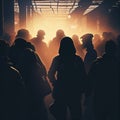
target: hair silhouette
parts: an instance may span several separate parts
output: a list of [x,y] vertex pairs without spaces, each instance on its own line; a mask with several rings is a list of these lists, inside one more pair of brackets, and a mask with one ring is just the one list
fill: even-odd
[[65,37],[61,40],[60,44],[59,53],[61,55],[72,55],[76,53],[76,50],[73,42],[71,38],[69,37]]

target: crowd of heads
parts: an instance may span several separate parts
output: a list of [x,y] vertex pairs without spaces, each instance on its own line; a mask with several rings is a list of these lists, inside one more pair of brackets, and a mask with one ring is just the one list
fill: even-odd
[[[31,113],[31,117],[33,114],[32,107],[36,106],[37,104],[40,108],[41,107],[37,99],[41,100],[41,104],[45,104],[43,102],[44,97],[42,96],[43,98],[38,97],[41,91],[38,85],[39,83],[39,77],[43,80],[43,77],[47,77],[47,72],[54,70],[54,67],[52,70],[51,66],[54,66],[57,62],[61,64],[62,69],[56,69],[56,71],[65,73],[64,72],[64,67],[69,67],[65,70],[71,71],[74,72],[75,76],[79,72],[77,70],[79,70],[78,66],[80,65],[84,68],[85,66],[85,70],[80,70],[84,73],[85,72],[86,74],[83,74],[89,78],[89,76],[94,79],[98,73],[96,72],[98,71],[102,71],[101,74],[106,72],[107,71],[102,72],[103,68],[107,69],[109,72],[109,66],[110,64],[112,68],[113,67],[110,71],[112,76],[114,74],[115,77],[116,73],[115,74],[111,72],[113,70],[112,69],[116,71],[115,65],[119,66],[120,64],[120,35],[115,35],[111,32],[103,32],[102,35],[89,33],[80,36],[76,34],[74,34],[71,36],[67,36],[64,31],[65,30],[59,29],[56,32],[56,33],[55,37],[51,38],[51,40],[48,45],[47,45],[45,41],[45,36],[47,33],[43,30],[41,29],[37,31],[36,37],[32,37],[28,29],[21,29],[20,30],[19,29],[14,37],[14,40],[11,40],[11,38],[8,34],[4,35],[2,40],[0,40],[0,64],[5,65],[2,63],[6,62],[4,63],[10,66],[8,67],[5,66],[7,71],[9,75],[14,77],[14,74],[12,74],[12,70],[14,73],[17,69],[20,75],[25,83],[22,89],[25,87],[27,92],[27,98],[25,99],[31,99],[30,104],[29,103],[26,105],[30,105],[34,100],[34,104],[35,105],[31,106],[30,110],[27,110],[28,114]],[[103,75],[108,83],[107,76],[112,82],[112,78],[108,77],[109,73],[105,73],[107,74]],[[75,56],[76,56],[77,61],[76,63],[73,64],[72,62]],[[74,64],[76,68],[75,69],[77,72],[72,71],[71,67],[72,65],[74,69],[74,65]],[[43,116],[39,116],[39,114],[37,114],[39,119],[46,115],[46,112],[44,112]],[[3,76],[6,80],[5,72],[0,69],[3,73],[4,73]],[[100,80],[104,88],[104,81]],[[67,72],[66,71],[67,74],[73,77],[71,72],[71,75]],[[10,69],[12,65],[15,69]],[[30,93],[31,91],[31,86],[32,88],[32,93]],[[54,71],[50,73],[55,73],[55,71]],[[72,77],[68,79],[72,80]],[[34,82],[33,79],[37,79]],[[17,84],[19,87],[19,81]],[[47,118],[46,118],[42,120],[47,120]],[[117,73],[118,71],[118,66],[117,68]],[[49,78],[49,79],[53,77],[54,76],[50,77]],[[112,85],[111,82],[109,86]],[[44,109],[42,105],[42,110]],[[93,84],[95,83],[92,80]],[[78,61],[78,65],[77,67],[77,63]],[[39,76],[39,72],[41,75]],[[37,105],[35,109],[36,111]],[[11,62],[11,64],[8,63]],[[58,60],[55,59],[57,58]],[[112,59],[115,58],[114,60]],[[97,69],[100,68],[99,70]],[[63,78],[65,77],[60,77]]]
[[[15,39],[21,38],[34,45],[34,49],[40,54],[41,53],[42,55],[44,50],[45,51],[44,54],[48,52],[49,52],[50,59],[54,58],[52,57],[58,54],[59,47],[61,39],[66,36],[67,36],[64,31],[65,30],[60,29],[56,30],[56,34],[55,37],[51,38],[51,40],[47,40],[47,42],[46,43],[45,35],[47,34],[44,30],[40,29],[37,31],[36,36],[37,37],[32,37],[31,33],[26,29],[19,29],[16,34],[15,37],[11,37],[10,35],[6,33],[3,37],[3,38],[11,47],[14,43],[15,45]],[[112,40],[117,44],[119,44],[119,35],[115,35],[114,33],[110,32],[103,32],[101,35],[96,33],[96,34],[91,33],[87,33],[83,35],[78,35],[74,33],[73,34],[73,35],[69,37],[71,37],[74,43],[76,50],[76,54],[77,54],[82,57],[83,61],[85,56],[86,52],[85,49],[88,49],[94,47],[97,53],[97,56],[102,56],[104,54],[105,50],[105,43],[110,40]],[[42,53],[40,52],[38,51],[42,51]],[[13,38],[15,38],[14,39],[10,39]],[[44,44],[41,44],[42,43]]]

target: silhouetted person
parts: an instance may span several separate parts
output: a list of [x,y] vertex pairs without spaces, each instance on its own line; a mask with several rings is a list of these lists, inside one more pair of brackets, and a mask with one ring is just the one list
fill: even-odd
[[106,42],[110,40],[110,33],[108,32],[103,32],[102,35],[102,39],[97,48],[98,52],[98,55],[101,56],[104,54],[105,50],[105,46]]
[[25,120],[24,101],[23,103],[24,97],[24,86],[19,71],[14,68],[9,60],[8,56],[9,46],[5,41],[0,40],[0,119],[3,120]]
[[80,38],[82,38],[83,46],[86,50],[86,54],[84,59],[84,63],[87,74],[88,73],[92,63],[97,57],[97,54],[92,43],[92,41],[93,35],[89,33],[84,35]]
[[101,54],[100,50],[99,49],[99,45],[101,44],[102,40],[99,34],[94,34],[93,43],[95,51],[96,49],[97,55],[98,56],[102,55]]
[[108,40],[113,40],[113,42],[116,38],[115,34],[112,32],[108,32]]
[[29,41],[31,37],[30,32],[26,29],[19,29],[17,32],[16,37],[15,35],[15,39],[19,38],[26,39],[24,40]]
[[[80,38],[82,38],[83,48],[87,49],[86,50],[86,53],[84,59],[84,63],[87,75],[89,71],[93,62],[97,57],[97,54],[95,50],[92,42],[93,34],[89,33],[86,34],[85,34]],[[93,108],[92,110],[91,106],[93,105],[92,99],[94,98],[91,96],[87,96],[87,93],[85,96],[85,104],[84,119],[87,120],[89,117],[89,120],[94,120]],[[86,90],[88,86],[86,82]]]
[[68,107],[69,107],[72,119],[73,120],[80,120],[81,118],[81,100],[82,94],[84,90],[84,84],[86,75],[83,62],[81,58],[75,54],[76,52],[76,50],[72,40],[70,37],[65,37],[60,41],[59,55],[55,57],[54,58],[49,71],[48,74],[48,76],[50,80],[53,85],[53,98],[55,99],[56,107],[57,105],[55,112],[56,110],[56,116],[55,114],[56,120],[66,120],[67,108]]
[[46,85],[47,82],[45,78],[46,78],[46,71],[45,67],[40,59],[36,53],[35,54],[34,48],[31,44],[25,41],[24,39],[19,38],[15,40],[15,43],[12,49],[11,58],[14,64],[19,70],[20,71],[22,76],[25,83],[26,92],[27,96],[27,119],[32,120],[39,120],[39,119],[43,120],[47,120],[48,118],[48,117],[44,101],[44,97],[50,93],[50,87],[48,90],[49,85],[48,84]]
[[82,45],[79,40],[79,36],[75,34],[72,36],[72,37],[76,50],[76,54],[78,55],[83,59],[84,58],[84,54],[82,49]]
[[38,30],[37,35],[37,37],[32,38],[31,41],[35,47],[37,53],[41,59],[43,63],[44,63],[47,68],[48,68],[48,61],[47,57],[49,56],[48,51],[48,49],[47,44],[42,40],[44,40],[45,32],[42,30]]
[[56,36],[51,40],[53,41],[50,41],[49,46],[49,51],[50,61],[50,65],[54,56],[55,57],[58,53],[59,48],[60,46],[60,42],[61,40],[65,35],[64,31],[62,29],[58,29],[56,32]]
[[88,86],[89,90],[87,91],[91,92],[89,91],[93,92],[94,113],[95,113],[96,120],[117,120],[118,118],[117,114],[118,106],[118,73],[116,55],[116,45],[113,41],[109,40],[111,41],[106,42],[105,47],[105,54],[100,58],[99,58],[94,62],[88,75],[89,87]]

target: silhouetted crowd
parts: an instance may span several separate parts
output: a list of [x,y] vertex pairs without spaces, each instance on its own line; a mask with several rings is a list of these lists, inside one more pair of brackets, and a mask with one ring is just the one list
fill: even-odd
[[87,33],[83,35],[79,38],[78,34],[74,34],[70,37],[66,36],[65,32],[61,29],[56,31],[56,36],[49,42],[48,46],[44,40],[45,31],[40,29],[37,33],[36,37],[32,38],[29,31],[26,29],[19,29],[16,34],[14,40],[7,34],[4,35],[2,40],[0,40],[0,120],[119,120],[119,102],[120,70],[120,35],[115,35],[111,32],[103,32],[102,37],[98,34]]

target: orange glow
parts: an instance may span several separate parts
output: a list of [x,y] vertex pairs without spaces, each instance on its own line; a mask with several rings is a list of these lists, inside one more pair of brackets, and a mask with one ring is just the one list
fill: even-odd
[[82,26],[73,21],[69,21],[71,20],[67,17],[69,16],[64,16],[60,15],[62,16],[55,15],[57,16],[53,15],[55,16],[47,16],[37,17],[39,16],[33,17],[35,18],[31,21],[27,22],[27,28],[30,32],[33,38],[34,37],[35,37],[37,33],[37,32],[39,29],[43,29],[45,32],[46,33],[45,37],[45,41],[48,45],[49,43],[49,41],[52,40],[53,36],[54,38],[56,34],[56,32],[58,29],[63,29],[66,35],[66,36],[70,36],[70,38],[73,34],[77,34],[79,37],[85,33],[89,32],[87,31],[86,31],[84,27],[86,23],[84,21],[84,25],[82,22]]
[[63,29],[65,33],[66,36],[70,36],[70,38],[73,34],[77,34],[79,37],[79,38],[84,34],[90,32],[88,33],[93,33],[93,34],[97,32],[95,31],[91,31],[91,29],[88,29],[87,25],[87,21],[85,17],[80,19],[83,21],[81,21],[77,20],[76,22],[76,18],[68,17],[68,15],[62,15],[64,14],[58,15],[59,14],[54,15],[56,14],[49,16],[51,15],[45,14],[47,15],[41,15],[43,16],[38,15],[34,15],[32,19],[27,20],[27,25],[26,29],[28,29],[29,30],[31,35],[33,36],[31,37],[36,37],[37,33],[38,30],[40,29],[44,30],[46,34],[45,33],[45,37],[44,41],[49,45],[50,40],[52,40],[56,35],[56,31],[59,29]]
[[50,39],[51,41],[54,36],[55,38],[56,32],[58,29],[63,29],[65,31],[66,35],[69,35],[67,23],[65,18],[58,18],[54,16],[52,17],[46,17],[48,16],[40,18],[35,17],[33,21],[32,20],[32,24],[30,23],[28,23],[27,28],[30,32],[33,37],[35,37],[37,33],[37,32],[39,29],[43,29],[44,30],[46,34],[45,35],[45,40],[48,44],[49,43]]

